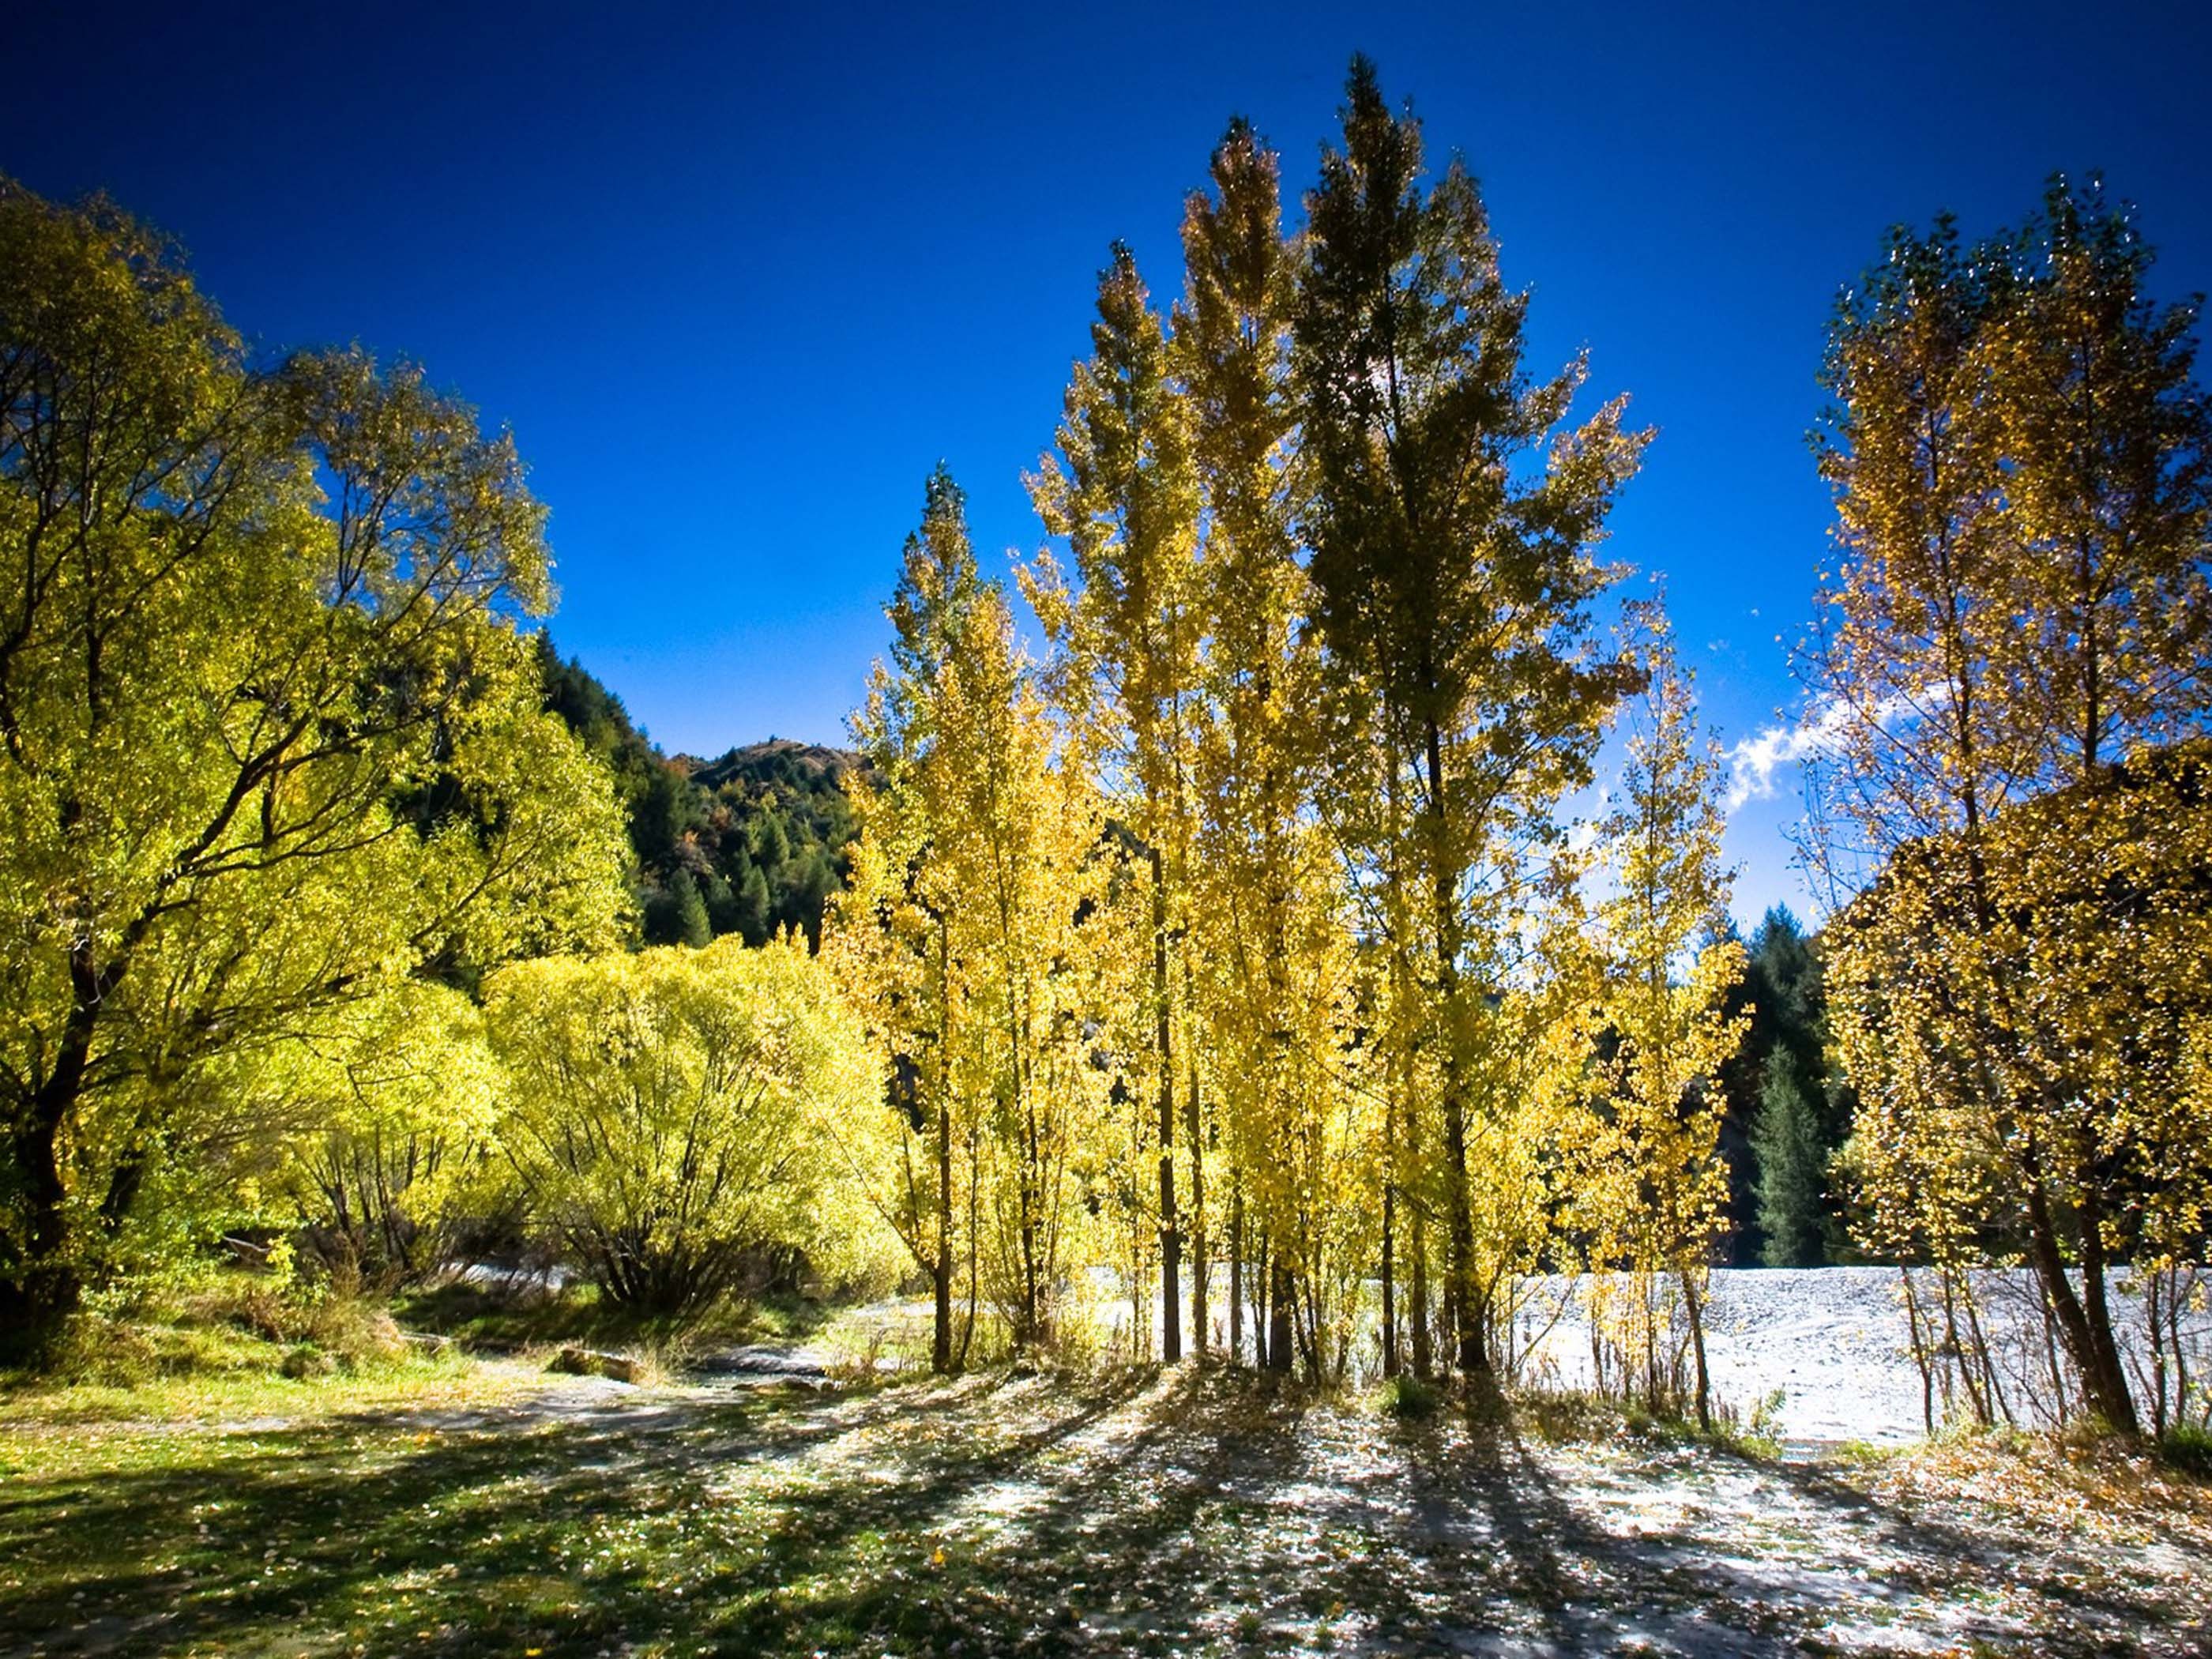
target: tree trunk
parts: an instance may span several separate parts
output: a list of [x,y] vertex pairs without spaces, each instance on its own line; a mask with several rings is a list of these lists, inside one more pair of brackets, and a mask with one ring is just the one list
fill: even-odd
[[969,1169],[968,1264],[969,1291],[961,1338],[954,1365],[963,1372],[975,1328],[980,1288],[979,1254],[980,1247],[980,1198],[979,1132],[972,1126],[967,1140]]
[[1400,1371],[1394,1278],[1395,1183],[1385,1177],[1382,1198],[1382,1247],[1380,1270],[1382,1375],[1395,1378]]
[[1229,1282],[1228,1286],[1229,1312],[1228,1345],[1230,1363],[1236,1365],[1243,1364],[1243,1205],[1241,1182],[1232,1189],[1230,1232]]
[[1293,1368],[1294,1347],[1292,1317],[1297,1290],[1290,1270],[1279,1249],[1270,1251],[1273,1261],[1269,1302],[1268,1368],[1274,1372],[1286,1374]]
[[1472,1376],[1488,1369],[1472,1297],[1473,1237],[1468,1188],[1464,1114],[1456,1093],[1455,1065],[1448,1065],[1445,1103],[1448,1216],[1447,1258],[1447,1312],[1455,1331],[1457,1367],[1464,1376]]
[[939,917],[937,933],[939,1027],[936,1058],[937,1152],[939,1197],[936,1249],[931,1268],[933,1297],[933,1370],[939,1375],[950,1374],[953,1365],[951,1295],[953,1208],[951,1100],[951,1069],[953,1003],[949,969],[949,925]]
[[953,1194],[951,1103],[941,1096],[939,1105],[938,1162],[939,1207],[937,1246],[932,1275],[934,1300],[933,1368],[939,1375],[949,1374],[953,1367],[951,1304]]
[[70,1254],[65,1194],[56,1152],[61,1117],[49,1112],[47,1091],[41,1090],[28,1121],[10,1139],[9,1157],[23,1194],[24,1229],[21,1255],[13,1272],[0,1280],[0,1355],[26,1358],[36,1352],[80,1304],[83,1286]]
[[[1206,1222],[1203,1142],[1200,1095],[1195,1043],[1187,1043],[1189,1075],[1186,1104],[1186,1141],[1189,1156],[1189,1185],[1192,1256],[1192,1348],[1200,1360],[1206,1356],[1210,1337],[1209,1261]],[[1186,964],[1186,987],[1190,981]]]
[[[2027,1200],[2031,1255],[2063,1342],[2080,1378],[2088,1404],[2117,1434],[2130,1439],[2140,1438],[2140,1425],[2107,1318],[2102,1322],[2101,1336],[2069,1280],[2045,1186],[2031,1158]],[[2093,1272],[2090,1218],[2083,1217],[2084,1286],[2101,1313],[2106,1311],[2101,1238],[2094,1245]]]
[[1164,858],[1155,847],[1149,852],[1152,876],[1153,970],[1157,1055],[1159,1072],[1158,1121],[1159,1237],[1161,1250],[1162,1358],[1166,1363],[1177,1363],[1182,1356],[1181,1323],[1180,1237],[1177,1227],[1173,1155],[1175,1103],[1168,944],[1168,912]]
[[[64,1183],[60,1172],[58,1152],[62,1129],[82,1093],[104,1003],[120,984],[130,962],[127,943],[104,969],[98,965],[87,942],[70,950],[69,970],[73,1000],[45,1079],[26,1102],[9,1148],[15,1178],[22,1183],[23,1236],[20,1266],[0,1283],[0,1347],[33,1354],[81,1304],[83,1285],[78,1265],[72,1260]],[[112,1224],[118,1224],[137,1188],[133,1182],[118,1204],[116,1188],[109,1193]]]
[[1466,1127],[1461,1059],[1453,1033],[1460,992],[1459,948],[1461,934],[1456,872],[1445,854],[1450,835],[1439,727],[1432,715],[1425,722],[1425,759],[1429,785],[1427,811],[1431,833],[1431,891],[1436,939],[1437,993],[1443,1006],[1446,1037],[1442,1060],[1446,1164],[1447,1245],[1447,1307],[1455,1328],[1458,1367],[1468,1376],[1487,1370],[1488,1364],[1473,1304],[1473,1238],[1466,1157]]
[[1259,1231],[1252,1280],[1254,1364],[1257,1369],[1267,1369],[1269,1364],[1267,1309],[1268,1241],[1265,1230]]
[[1700,1292],[1696,1284],[1697,1268],[1686,1267],[1679,1273],[1692,1336],[1695,1375],[1695,1404],[1700,1431],[1710,1434],[1712,1426],[1710,1406],[1710,1382],[1703,1323],[1703,1310]]
[[1425,1231],[1421,1210],[1417,1203],[1410,1207],[1409,1246],[1411,1259],[1410,1307],[1409,1311],[1412,1370],[1416,1378],[1426,1382],[1434,1375]]

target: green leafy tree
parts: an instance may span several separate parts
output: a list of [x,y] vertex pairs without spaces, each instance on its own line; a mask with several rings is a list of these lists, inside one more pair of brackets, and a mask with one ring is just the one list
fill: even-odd
[[[1759,1156],[1755,1133],[1767,1080],[1778,1061],[1786,1060],[1814,1114],[1813,1121],[1826,1153],[1839,1146],[1848,1130],[1849,1110],[1842,1085],[1830,1075],[1821,964],[1814,943],[1786,905],[1771,907],[1749,939],[1744,975],[1729,998],[1730,1014],[1748,1014],[1744,1043],[1722,1068],[1719,1087],[1728,1107],[1723,1137],[1731,1161],[1730,1212],[1734,1258],[1739,1264],[1765,1260],[1759,1194]],[[1826,1259],[1826,1236],[1840,1237],[1841,1210],[1827,1206],[1823,1241],[1815,1255],[1798,1265],[1817,1265]]]
[[758,945],[765,943],[771,931],[771,908],[767,880],[758,866],[748,863],[736,896],[735,929],[748,945]]
[[50,1327],[114,1261],[166,1165],[191,1159],[205,1144],[208,1073],[317,1010],[413,969],[464,980],[511,955],[605,938],[619,921],[619,825],[607,779],[544,708],[534,646],[515,622],[550,603],[542,520],[512,444],[407,367],[383,370],[356,349],[256,368],[161,239],[105,204],[64,210],[3,182],[0,184],[0,1328],[19,1335]]
[[696,878],[687,870],[678,870],[672,883],[671,897],[672,942],[695,947],[708,944],[712,935],[706,904]]
[[304,1235],[305,1244],[334,1278],[383,1291],[422,1279],[446,1264],[463,1229],[499,1203],[500,1168],[495,1152],[500,1078],[483,1036],[481,1012],[467,995],[445,986],[410,979],[385,985],[374,997],[336,1004],[307,1022],[288,1041],[237,1056],[219,1079],[223,1095],[284,1127],[272,1186]]
[[778,872],[792,855],[790,837],[781,814],[771,808],[756,818],[751,835],[751,854],[759,866],[772,873]]

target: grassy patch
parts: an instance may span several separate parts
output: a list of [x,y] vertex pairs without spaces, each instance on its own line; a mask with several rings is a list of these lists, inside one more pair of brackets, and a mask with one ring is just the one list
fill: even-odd
[[1404,1373],[1387,1379],[1377,1391],[1377,1408],[1386,1416],[1404,1419],[1418,1419],[1432,1416],[1443,1402],[1443,1395],[1439,1388]]
[[382,1413],[480,1407],[505,1402],[540,1386],[533,1368],[520,1364],[494,1365],[452,1351],[435,1354],[410,1352],[393,1359],[295,1377],[283,1374],[281,1346],[225,1344],[216,1351],[219,1358],[254,1363],[193,1366],[134,1383],[94,1377],[14,1375],[0,1384],[0,1429],[28,1425],[234,1423],[328,1417],[339,1413]]
[[993,1383],[976,1379],[914,1406],[895,1431],[901,1481],[810,1466],[799,1455],[838,1436],[840,1404],[752,1397],[690,1404],[679,1414],[522,1415],[499,1426],[437,1427],[348,1415],[241,1432],[48,1429],[0,1458],[9,1496],[0,1514],[0,1595],[16,1632],[44,1632],[51,1651],[89,1643],[184,1655],[392,1652],[594,1655],[612,1644],[636,1656],[871,1650],[886,1645],[936,1652],[1003,1613],[1001,1569],[932,1522],[939,1501],[1002,1481],[1119,1395],[1070,1395],[1000,1414],[988,1408]]
[[[1498,1421],[1451,1409],[1407,1422],[1215,1367],[985,1376],[848,1392],[576,1389],[524,1369],[451,1355],[410,1367],[449,1370],[457,1412],[407,1405],[398,1372],[298,1382],[262,1376],[255,1399],[292,1406],[206,1425],[18,1419],[0,1441],[0,1650],[257,1658],[260,1656],[690,1656],[1403,1653],[1462,1651],[1466,1632],[1557,1651],[1788,1650],[1835,1627],[1972,1635],[2020,1628],[1979,1617],[2032,1618],[2040,1653],[2106,1654],[2126,1632],[2195,1629],[2198,1593],[2177,1569],[2102,1552],[2144,1536],[2154,1514],[2191,1549],[2212,1546],[2203,1487],[2136,1486],[2127,1533],[2083,1534],[2114,1506],[2087,1496],[2114,1472],[2088,1462],[2049,1472],[1995,1446],[1938,1447],[1853,1474],[1717,1458],[1696,1444],[1626,1439],[1620,1423],[1516,1398]],[[1817,1575],[1798,1599],[1746,1586],[1746,1556]],[[1838,1574],[1837,1561],[1869,1563],[1863,1580]]]
[[650,1354],[668,1369],[680,1368],[686,1355],[740,1344],[800,1339],[820,1328],[827,1316],[820,1304],[798,1297],[726,1302],[683,1321],[647,1315],[605,1302],[588,1282],[573,1282],[557,1290],[498,1287],[455,1280],[403,1295],[393,1305],[398,1318],[410,1328],[438,1334],[471,1348],[495,1352],[535,1350],[573,1343]]
[[2212,1480],[2212,1427],[2198,1425],[2182,1425],[2169,1428],[2159,1442],[2159,1455],[2168,1468],[2201,1479]]
[[410,1337],[382,1307],[364,1301],[274,1286],[260,1274],[223,1274],[146,1307],[84,1312],[73,1318],[36,1370],[0,1372],[0,1423],[185,1421],[283,1417],[350,1408],[401,1408],[477,1396],[509,1386],[444,1344]]

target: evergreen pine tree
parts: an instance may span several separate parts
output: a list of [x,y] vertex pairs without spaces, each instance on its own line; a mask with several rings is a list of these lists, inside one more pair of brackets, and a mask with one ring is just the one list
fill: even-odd
[[673,940],[692,947],[704,946],[712,940],[712,930],[704,899],[695,878],[688,870],[679,870],[670,884],[669,894],[672,903]]
[[1757,1162],[1757,1215],[1765,1239],[1763,1259],[1767,1266],[1778,1267],[1818,1266],[1824,1262],[1824,1176],[1827,1156],[1817,1109],[1808,1096],[1797,1061],[1787,1048],[1778,1048],[1770,1056],[1752,1133],[1753,1151]]
[[789,834],[781,812],[772,809],[757,819],[752,838],[752,854],[758,865],[770,871],[778,869],[791,854],[791,844]]
[[772,921],[769,894],[765,877],[757,865],[748,864],[736,893],[736,927],[748,945],[758,946],[766,941],[771,930]]

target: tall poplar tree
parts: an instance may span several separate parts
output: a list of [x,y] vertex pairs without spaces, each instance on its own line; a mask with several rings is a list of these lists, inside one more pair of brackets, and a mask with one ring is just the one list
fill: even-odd
[[[1083,769],[1056,763],[1057,735],[1019,650],[1004,587],[980,577],[969,544],[962,494],[942,468],[929,481],[921,529],[907,542],[902,577],[890,609],[895,635],[890,665],[878,667],[855,727],[879,781],[855,789],[862,827],[850,889],[836,902],[824,948],[867,1018],[885,1063],[890,1097],[875,1135],[855,1130],[847,1152],[872,1177],[878,1206],[933,1281],[934,1366],[958,1370],[973,1334],[975,1305],[988,1294],[1020,1348],[1048,1341],[1070,1245],[1070,1214],[1096,1133],[1090,1122],[1103,1086],[1088,1067],[1084,1034],[1104,1000],[1090,954],[1108,868],[1101,818]],[[969,1314],[955,1329],[956,1289],[964,1280]]]
[[1579,360],[1550,380],[1532,380],[1522,364],[1525,298],[1504,285],[1495,242],[1474,179],[1456,159],[1425,190],[1419,124],[1389,109],[1369,62],[1358,58],[1347,83],[1341,143],[1324,153],[1320,185],[1309,196],[1308,254],[1295,326],[1298,408],[1313,488],[1304,514],[1320,626],[1338,671],[1372,688],[1393,777],[1402,769],[1411,823],[1405,861],[1419,895],[1427,951],[1421,985],[1439,1058],[1447,1295],[1462,1370],[1488,1370],[1468,1183],[1469,1119],[1489,990],[1503,969],[1486,911],[1517,885],[1516,842],[1544,836],[1551,802],[1586,777],[1597,732],[1629,678],[1591,650],[1586,611],[1613,577],[1592,555],[1616,490],[1633,473],[1644,439],[1624,429],[1619,400],[1575,427],[1563,427],[1585,369]]
[[963,769],[973,761],[958,751],[960,672],[988,623],[987,590],[969,543],[963,493],[942,465],[928,479],[921,526],[904,544],[901,574],[887,613],[894,629],[889,665],[878,664],[853,732],[881,782],[854,787],[861,832],[853,851],[853,878],[825,929],[825,948],[884,1056],[896,1155],[879,1155],[874,1137],[854,1137],[854,1161],[872,1174],[896,1168],[878,1206],[932,1282],[933,1368],[942,1374],[955,1369],[954,1292],[958,1245],[954,1166],[975,1107],[962,1063],[966,996],[953,943],[969,893],[942,854]]
[[[1194,757],[1199,858],[1192,875],[1204,1021],[1225,1109],[1225,1142],[1232,1152],[1231,1334],[1240,1339],[1248,1226],[1272,1267],[1267,1299],[1289,1317],[1298,1269],[1319,1230],[1299,1224],[1320,1197],[1302,1186],[1296,1149],[1311,1144],[1334,1092],[1313,1061],[1332,1049],[1333,997],[1342,990],[1333,861],[1309,813],[1319,750],[1311,712],[1319,690],[1317,647],[1304,624],[1310,595],[1294,536],[1291,438],[1297,417],[1288,384],[1289,330],[1295,296],[1295,253],[1282,232],[1279,161],[1242,120],[1233,123],[1211,159],[1212,191],[1188,198],[1183,228],[1187,292],[1175,312],[1176,357],[1194,414],[1194,453],[1205,503],[1207,538],[1200,596],[1207,641]],[[1288,1368],[1292,1343],[1268,1344],[1269,1364]],[[1206,1284],[1204,1255],[1194,1261],[1194,1287]],[[1194,1294],[1194,1310],[1202,1328],[1206,1302]],[[1199,1141],[1194,1098],[1190,1140]]]
[[[1150,872],[1152,937],[1151,1089],[1157,1103],[1158,1218],[1164,1358],[1180,1358],[1182,1228],[1178,1217],[1176,1158],[1178,1084],[1195,1087],[1196,1071],[1176,1047],[1190,1040],[1182,955],[1187,943],[1193,803],[1192,769],[1204,611],[1199,567],[1200,494],[1190,405],[1176,378],[1170,340],[1127,248],[1118,243],[1098,283],[1092,357],[1074,368],[1058,434],[1059,455],[1048,454],[1030,483],[1034,503],[1049,532],[1068,538],[1072,573],[1043,558],[1030,581],[1030,598],[1060,653],[1061,696],[1085,750],[1103,759],[1127,829],[1139,840]],[[1194,1196],[1201,1174],[1202,1146],[1184,1139]]]
[[[1718,1146],[1724,1103],[1717,1083],[1720,1066],[1741,1042],[1748,1017],[1728,1013],[1729,994],[1743,970],[1745,948],[1732,932],[1715,926],[1725,915],[1729,874],[1721,862],[1717,757],[1710,743],[1699,743],[1687,678],[1677,665],[1662,620],[1646,651],[1650,684],[1635,702],[1619,806],[1605,824],[1615,882],[1601,911],[1609,957],[1605,1010],[1614,1046],[1602,1073],[1610,1085],[1605,1144],[1613,1164],[1612,1199],[1601,1218],[1600,1266],[1623,1266],[1639,1279],[1670,1274],[1683,1301],[1693,1363],[1693,1405],[1702,1426],[1711,1428],[1711,1392],[1704,1319],[1707,1274],[1725,1223],[1729,1173]],[[1647,1292],[1635,1310],[1648,1330],[1654,1314]]]

